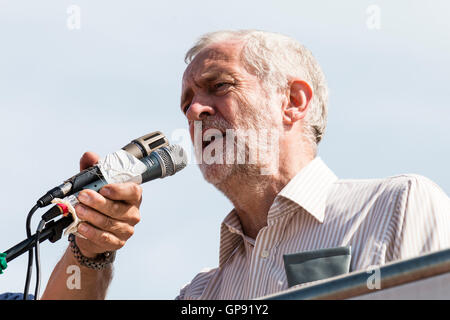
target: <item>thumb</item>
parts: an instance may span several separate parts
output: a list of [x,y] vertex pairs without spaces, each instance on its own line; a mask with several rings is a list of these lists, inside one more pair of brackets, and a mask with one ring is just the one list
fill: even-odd
[[80,160],[80,171],[81,171],[98,163],[99,157],[96,153],[92,152],[85,152],[82,156]]

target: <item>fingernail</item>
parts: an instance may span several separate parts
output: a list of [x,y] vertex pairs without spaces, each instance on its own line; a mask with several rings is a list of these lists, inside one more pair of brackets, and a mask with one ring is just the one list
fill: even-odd
[[86,212],[86,208],[82,205],[77,205],[75,208],[77,214],[79,218],[83,218],[84,217]]
[[105,196],[110,196],[111,192],[110,188],[106,186],[102,188],[100,193]]
[[79,223],[78,230],[79,231],[82,233],[86,233],[88,228],[85,224],[81,223],[80,225]]
[[79,192],[78,198],[80,201],[86,203],[90,201],[90,199],[89,195],[85,192],[81,192],[80,194]]

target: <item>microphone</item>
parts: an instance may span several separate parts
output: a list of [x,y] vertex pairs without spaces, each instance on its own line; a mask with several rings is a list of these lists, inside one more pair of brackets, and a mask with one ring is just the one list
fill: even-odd
[[[66,180],[60,185],[50,190],[36,202],[39,207],[44,207],[50,204],[54,198],[62,198],[80,191],[84,187],[102,177],[102,175],[99,166],[95,165],[86,169]],[[157,149],[168,145],[169,143],[164,134],[158,131],[156,131],[133,140],[121,149],[139,159],[141,159],[148,156]]]
[[[182,147],[178,145],[168,145],[168,146],[160,148],[139,160],[146,166],[146,170],[140,175],[140,184],[159,178],[164,178],[173,175],[186,167],[187,163],[187,157],[186,153]],[[46,222],[47,222],[62,214],[66,215],[70,212],[66,204],[59,203],[46,212],[41,218]],[[100,179],[89,184],[81,189],[90,189],[98,192],[104,185],[108,184],[104,179]],[[78,192],[63,199],[63,202],[69,203],[73,208],[78,202],[77,198]]]

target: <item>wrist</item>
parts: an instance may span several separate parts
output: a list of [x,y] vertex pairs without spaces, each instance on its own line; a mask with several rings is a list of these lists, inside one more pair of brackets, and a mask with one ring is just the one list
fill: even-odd
[[86,253],[86,255],[81,251],[77,244],[75,235],[70,234],[68,239],[70,243],[70,248],[72,255],[79,264],[86,267],[97,270],[102,270],[113,263],[115,259],[115,251],[111,252],[106,252],[98,254]]
[[[78,235],[76,236],[75,237],[75,242],[80,251],[85,257],[94,259],[98,256],[100,252],[96,251],[92,248],[92,244],[89,243],[90,241]],[[69,241],[70,243],[70,239],[68,239]]]

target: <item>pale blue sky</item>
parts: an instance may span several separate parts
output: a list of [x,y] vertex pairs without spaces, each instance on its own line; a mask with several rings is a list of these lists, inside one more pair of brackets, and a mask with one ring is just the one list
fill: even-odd
[[[2,149],[0,163],[2,183],[0,187],[0,251],[4,251],[25,238],[25,216],[40,195],[77,171],[79,158],[84,151],[92,150],[103,156],[121,147],[131,139],[154,130],[160,130],[170,137],[174,130],[187,127],[179,108],[180,81],[185,65],[183,60],[185,52],[202,33],[223,29],[241,29],[252,28],[284,33],[300,41],[312,50],[327,76],[330,92],[328,128],[318,153],[340,178],[374,178],[406,173],[417,173],[433,179],[448,195],[450,191],[449,149],[450,135],[449,81],[450,77],[450,3],[446,1],[227,1],[223,2],[201,1],[10,1],[0,0],[0,133]],[[173,177],[144,185],[144,200],[141,208],[142,220],[135,234],[118,254],[114,278],[108,294],[109,299],[172,299],[202,268],[217,266],[220,222],[232,207],[225,197],[204,181],[197,167],[190,165],[186,169]],[[26,268],[26,254],[12,262],[0,279],[0,292],[23,290]],[[65,238],[54,244],[44,243],[41,250],[43,290],[51,271],[67,246]],[[81,30],[69,30],[66,25],[68,17],[66,10],[73,3],[81,8]],[[378,5],[381,10],[381,30],[370,30],[366,25],[368,5]]]

